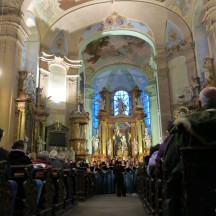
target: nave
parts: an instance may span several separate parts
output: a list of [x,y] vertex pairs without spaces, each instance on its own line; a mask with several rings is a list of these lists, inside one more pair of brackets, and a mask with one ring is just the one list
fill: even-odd
[[118,216],[122,215],[127,216],[146,216],[148,215],[144,213],[143,205],[139,198],[136,194],[127,194],[126,197],[118,197],[114,194],[106,194],[102,195],[96,195],[93,197],[84,202],[79,202],[78,205],[73,208],[68,212],[63,215],[64,216],[114,216]]

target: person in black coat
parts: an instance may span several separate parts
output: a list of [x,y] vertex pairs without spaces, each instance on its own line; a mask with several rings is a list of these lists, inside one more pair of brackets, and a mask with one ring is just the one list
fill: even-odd
[[32,164],[32,162],[29,157],[25,154],[24,149],[24,141],[20,140],[18,141],[16,141],[12,147],[12,149],[9,154],[8,157],[8,159],[11,165],[25,165]]
[[126,196],[124,181],[124,175],[123,177],[124,169],[121,165],[121,162],[117,161],[116,164],[116,166],[114,168],[115,182],[117,190],[117,196]]
[[[10,165],[25,165],[32,164],[32,162],[29,157],[25,154],[25,144],[23,140],[18,140],[13,144],[12,149],[9,153],[8,156],[8,160]],[[34,179],[35,182],[37,186],[37,205],[39,202],[43,186],[43,182],[39,179]]]
[[[13,215],[15,202],[17,192],[18,188],[18,186],[16,182],[16,181],[9,179],[8,178],[8,183],[11,190],[12,197],[10,205],[11,207],[9,211],[9,215],[11,216]],[[0,161],[8,161],[8,151],[1,147],[0,148]],[[3,129],[0,128],[0,142],[2,138],[4,133]],[[9,175],[6,177],[10,178],[10,169],[9,164],[7,164],[8,166],[8,171],[7,175]],[[1,211],[0,209],[0,213],[1,215]]]

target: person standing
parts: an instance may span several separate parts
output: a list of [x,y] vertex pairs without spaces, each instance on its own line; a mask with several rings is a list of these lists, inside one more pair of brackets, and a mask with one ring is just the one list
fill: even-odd
[[123,166],[122,166],[120,161],[118,161],[117,160],[116,165],[114,168],[115,182],[117,191],[115,192],[117,192],[117,196],[121,197],[119,196],[123,195],[121,196],[126,196],[124,181],[124,175],[123,177],[124,170]]

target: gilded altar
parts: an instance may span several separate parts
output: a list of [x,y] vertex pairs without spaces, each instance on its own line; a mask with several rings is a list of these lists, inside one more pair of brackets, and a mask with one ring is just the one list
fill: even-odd
[[142,160],[144,156],[149,154],[149,150],[151,143],[151,139],[147,140],[148,135],[146,130],[144,121],[145,115],[142,103],[140,101],[140,90],[136,86],[132,91],[128,93],[131,100],[128,106],[120,97],[112,98],[114,93],[108,92],[105,88],[100,92],[102,100],[98,116],[99,124],[98,132],[97,137],[97,148],[94,148],[94,154],[102,157],[117,158],[121,157],[126,160],[129,157],[136,157]]

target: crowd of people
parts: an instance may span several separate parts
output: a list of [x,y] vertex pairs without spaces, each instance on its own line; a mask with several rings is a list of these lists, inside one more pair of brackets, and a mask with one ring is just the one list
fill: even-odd
[[[147,165],[146,172],[148,176],[162,178],[164,187],[164,215],[169,216],[179,216],[186,215],[185,208],[185,195],[182,189],[183,173],[183,163],[181,159],[181,148],[188,146],[192,147],[201,146],[211,146],[216,144],[216,135],[213,131],[216,126],[216,87],[206,87],[199,93],[199,108],[191,113],[188,113],[182,110],[180,117],[169,123],[167,130],[167,136],[162,144],[159,144],[151,148],[149,158],[146,158]],[[209,208],[205,210],[205,215],[214,215],[214,210],[215,206],[209,206]],[[199,203],[197,203],[197,207],[199,207]],[[194,213],[197,210],[193,209]],[[196,178],[194,181],[198,181]]]
[[[214,145],[216,140],[216,133],[212,133],[212,129],[216,127],[216,87],[206,87],[200,93],[199,98],[200,108],[190,114],[188,113],[181,114],[181,116],[174,121],[169,123],[167,129],[167,135],[162,144],[159,144],[151,147],[149,157],[146,157],[144,162],[148,163],[146,172],[149,176],[162,178],[164,182],[165,192],[165,200],[164,205],[166,213],[165,216],[178,216],[184,215],[183,200],[183,193],[181,189],[182,177],[182,162],[180,156],[180,148],[184,146],[195,146]],[[36,157],[31,154],[31,160],[25,153],[25,145],[24,141],[20,140],[14,143],[10,152],[8,152],[4,149],[0,147],[0,160],[7,160],[9,165],[32,164],[35,168],[40,167],[48,169],[57,168],[62,169],[72,167],[73,171],[82,170],[87,172],[91,172],[95,174],[95,179],[96,193],[116,193],[117,196],[126,196],[126,193],[136,193],[136,180],[139,167],[139,162],[133,158],[128,158],[127,162],[121,158],[102,161],[91,161],[88,163],[84,160],[79,161],[77,162],[71,161],[71,158],[67,158],[65,152],[57,152],[55,148],[49,152],[45,151],[39,152]],[[11,205],[11,216],[13,213],[14,204],[18,188],[16,181],[10,179],[8,182],[11,188],[13,197]],[[34,179],[37,186],[37,204],[39,202],[43,186],[43,182],[38,179]],[[0,129],[0,139],[2,138],[4,130]]]
[[[65,151],[59,152],[54,148],[50,152],[46,151],[42,151],[37,154],[31,152],[28,156],[25,152],[25,142],[22,140],[17,140],[13,145],[10,151],[0,148],[0,161],[4,160],[8,162],[8,171],[12,165],[32,165],[33,169],[41,168],[48,169],[52,170],[53,168],[62,169],[71,169],[75,172],[79,170],[94,173],[95,179],[95,190],[97,194],[106,193],[116,193],[117,196],[126,196],[126,193],[136,193],[136,176],[139,165],[138,160],[134,160],[133,158],[129,158],[126,162],[121,158],[117,159],[107,159],[104,161],[99,160],[93,161],[87,163],[84,159],[76,162],[71,160],[71,158],[67,158],[67,155]],[[12,193],[13,198],[11,204],[11,215],[13,215],[16,197],[19,189],[19,184],[14,180],[12,180],[10,170],[8,174],[8,182],[10,186]],[[37,204],[39,204],[40,199],[43,187],[43,182],[39,179],[33,179],[33,180],[37,186]],[[2,138],[4,130],[0,129],[0,138]],[[67,195],[65,189],[65,197]]]

